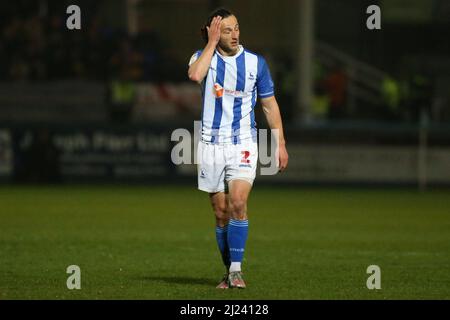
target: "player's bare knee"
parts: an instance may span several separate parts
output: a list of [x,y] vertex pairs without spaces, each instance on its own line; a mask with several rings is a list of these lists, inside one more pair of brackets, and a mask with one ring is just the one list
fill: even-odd
[[213,210],[215,215],[217,219],[223,220],[228,218],[228,213],[226,203],[218,202],[214,203],[213,204]]
[[214,212],[215,214],[216,219],[219,220],[228,220],[229,218],[228,212],[227,211],[219,210]]
[[228,225],[229,221],[229,217],[227,217],[220,219],[216,217],[216,225],[220,227],[226,227],[224,226]]
[[246,210],[247,204],[245,199],[240,197],[237,197],[231,200],[231,205],[232,217],[235,219],[243,220],[246,216]]

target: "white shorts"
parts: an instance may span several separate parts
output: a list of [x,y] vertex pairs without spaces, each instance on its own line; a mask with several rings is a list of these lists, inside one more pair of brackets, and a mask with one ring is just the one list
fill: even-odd
[[258,158],[258,150],[257,143],[250,139],[247,141],[243,141],[239,144],[212,144],[207,142],[199,141],[197,153],[198,167],[198,189],[207,192],[212,193],[224,191],[228,191],[228,183],[233,180],[238,179],[247,181],[252,185],[255,178]]

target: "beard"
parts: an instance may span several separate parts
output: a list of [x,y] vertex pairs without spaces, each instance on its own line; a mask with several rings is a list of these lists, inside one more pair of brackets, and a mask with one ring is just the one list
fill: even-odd
[[231,44],[229,45],[225,43],[219,43],[219,47],[225,52],[230,55],[233,55],[237,53],[239,49],[239,42],[237,42],[237,46],[232,46]]

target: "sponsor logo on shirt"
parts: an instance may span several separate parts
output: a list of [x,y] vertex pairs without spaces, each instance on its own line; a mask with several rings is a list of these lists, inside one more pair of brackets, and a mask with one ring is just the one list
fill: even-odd
[[214,85],[214,94],[216,98],[221,98],[223,96],[224,90],[222,86],[220,84],[216,83]]
[[220,84],[216,83],[214,85],[214,96],[217,98],[219,98],[223,97],[224,94],[229,95],[236,97],[241,97],[241,98],[249,95],[248,93],[241,91],[232,90],[223,88]]

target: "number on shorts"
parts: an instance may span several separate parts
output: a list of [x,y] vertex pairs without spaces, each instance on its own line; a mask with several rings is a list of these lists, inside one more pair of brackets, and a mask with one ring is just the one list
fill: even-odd
[[241,163],[250,163],[250,160],[247,158],[250,156],[250,152],[248,151],[241,151],[241,153],[243,156],[242,161],[241,159]]

